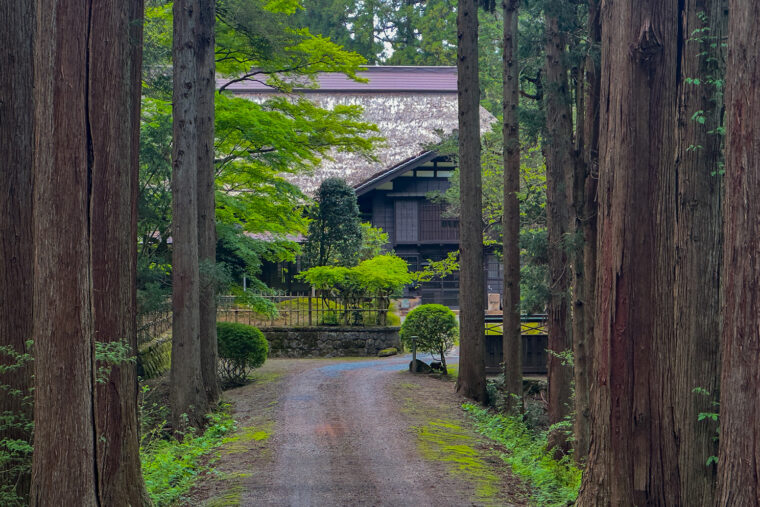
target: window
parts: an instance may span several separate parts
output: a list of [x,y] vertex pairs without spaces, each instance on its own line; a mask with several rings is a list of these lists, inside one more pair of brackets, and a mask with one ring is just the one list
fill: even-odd
[[415,200],[398,200],[394,202],[395,209],[396,243],[409,242],[417,242],[419,239],[418,225],[419,227],[419,201]]

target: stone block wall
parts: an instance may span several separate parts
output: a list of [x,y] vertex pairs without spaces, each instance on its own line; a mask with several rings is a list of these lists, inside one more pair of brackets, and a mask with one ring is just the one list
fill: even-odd
[[170,368],[172,343],[170,335],[164,335],[150,342],[144,344],[138,347],[138,355],[137,359],[138,375],[144,379],[157,377],[167,372]]
[[308,357],[337,357],[360,356],[376,356],[380,350],[391,347],[400,348],[399,327],[372,327],[368,328],[334,327],[325,326],[296,328],[286,327],[273,327],[261,329],[270,345],[269,357],[303,358]]

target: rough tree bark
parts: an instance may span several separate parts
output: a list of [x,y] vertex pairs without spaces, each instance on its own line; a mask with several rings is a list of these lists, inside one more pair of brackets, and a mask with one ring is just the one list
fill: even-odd
[[588,33],[590,49],[585,61],[580,94],[583,106],[578,111],[580,119],[582,114],[583,135],[577,146],[579,159],[576,164],[574,182],[575,234],[583,239],[582,251],[576,253],[575,264],[573,323],[573,348],[575,391],[574,456],[577,462],[584,463],[588,455],[590,431],[590,393],[593,377],[594,323],[594,295],[595,291],[597,232],[596,219],[598,167],[600,76],[599,52],[601,39],[600,6],[599,0],[589,0]]
[[201,370],[201,356],[199,298],[200,284],[198,238],[198,127],[196,119],[198,115],[198,61],[196,55],[200,17],[199,0],[176,0],[173,6],[173,116],[172,226],[173,254],[172,260],[173,294],[172,358],[170,376],[171,427],[177,432],[187,426],[202,427],[209,407]]
[[[706,466],[707,457],[717,455],[716,424],[708,420],[698,421],[699,412],[715,412],[712,402],[717,400],[720,375],[720,273],[722,261],[722,178],[719,174],[722,138],[715,130],[723,124],[723,106],[720,89],[715,87],[712,79],[721,79],[726,68],[721,41],[726,32],[726,0],[686,0],[682,17],[680,63],[677,144],[675,163],[677,177],[676,216],[674,236],[676,243],[674,302],[675,333],[678,353],[672,356],[677,405],[674,416],[679,445],[679,471],[682,505],[713,506],[717,466]],[[706,389],[713,395],[709,397],[692,392],[696,386]],[[703,111],[704,124],[692,118],[697,111]],[[699,85],[684,81],[691,78],[699,78]],[[700,30],[709,26],[709,32]]]
[[484,333],[485,294],[483,264],[482,189],[480,155],[479,91],[477,39],[478,33],[477,3],[473,0],[459,0],[457,21],[458,41],[458,84],[459,130],[460,198],[461,215],[460,225],[460,367],[456,390],[465,396],[484,403],[487,398],[485,378]]
[[198,84],[196,90],[198,95],[197,110],[198,202],[198,242],[200,269],[199,312],[201,367],[202,377],[208,404],[214,407],[219,401],[221,393],[217,371],[218,355],[216,325],[216,278],[215,274],[216,248],[214,144],[215,49],[214,44],[215,0],[199,0],[200,7],[196,53],[198,72]]
[[[89,112],[90,186],[90,232],[93,296],[94,339],[99,342],[119,342],[128,347],[130,356],[136,355],[137,345],[136,316],[136,277],[137,195],[138,189],[143,7],[142,0],[111,3],[93,2],[90,11],[89,62],[87,103],[96,106]],[[151,504],[142,479],[139,454],[138,391],[136,368],[133,363],[118,364],[98,363],[110,368],[110,374],[96,384],[94,403],[95,419],[98,498],[101,505],[128,504],[132,505]]]
[[522,346],[520,314],[520,218],[518,197],[520,176],[520,154],[518,112],[519,96],[519,72],[517,54],[517,42],[518,0],[504,0],[503,5],[504,16],[503,39],[503,126],[504,148],[504,190],[503,247],[504,270],[503,311],[503,340],[504,386],[507,410],[522,409]]
[[[12,0],[0,3],[0,17],[7,26],[0,32],[0,93],[0,199],[0,288],[0,346],[10,347],[20,354],[30,353],[25,342],[32,339],[33,309],[33,295],[31,283],[33,272],[32,211],[33,123],[33,88],[29,85],[33,80],[34,3],[24,0]],[[0,375],[0,385],[28,394],[32,382],[32,363],[27,363],[14,370]],[[19,396],[10,396],[4,390],[0,400],[0,414],[9,411],[27,420],[33,420],[32,408]],[[12,431],[0,431],[0,439],[31,440],[31,434],[18,427]],[[27,497],[29,486],[29,475],[25,474],[15,486],[18,496]],[[11,364],[4,355],[0,354],[0,365]],[[11,480],[0,471],[0,481]]]
[[33,211],[35,252],[34,256],[35,422],[33,466],[30,505],[70,505],[147,504],[139,466],[136,400],[137,390],[134,366],[114,367],[104,385],[96,387],[95,341],[124,341],[135,346],[135,251],[141,44],[142,2],[98,2],[82,0],[42,0],[37,3],[37,32],[46,36],[36,38],[34,56],[34,109],[35,137]]
[[[570,207],[572,187],[572,172],[576,162],[574,155],[571,104],[567,65],[565,61],[565,38],[559,30],[557,17],[547,16],[545,24],[546,30],[545,101],[546,128],[545,153],[547,172],[547,229],[548,237],[550,298],[547,306],[548,320],[548,368],[549,402],[548,413],[550,425],[560,422],[571,412],[571,391],[573,376],[572,368],[558,355],[572,349],[569,292],[572,275],[566,243],[570,225]],[[561,432],[553,432],[550,436],[549,446],[567,450],[566,440]]]
[[678,2],[647,0],[639,3],[611,2],[602,9],[602,25],[615,28],[602,31],[602,49],[599,202],[599,230],[594,359],[595,373],[592,398],[590,455],[577,505],[681,505],[676,444],[673,423],[673,373],[668,362],[675,353],[673,328],[674,243],[673,235],[675,176],[673,164],[677,91]]
[[760,414],[760,266],[756,260],[759,249],[758,221],[760,214],[760,126],[757,120],[760,115],[760,3],[729,0],[728,55],[726,81],[727,135],[726,148],[725,201],[723,294],[724,298],[720,420],[721,428],[716,505],[757,505],[760,501],[760,474],[758,470],[760,451],[760,427],[757,422]]

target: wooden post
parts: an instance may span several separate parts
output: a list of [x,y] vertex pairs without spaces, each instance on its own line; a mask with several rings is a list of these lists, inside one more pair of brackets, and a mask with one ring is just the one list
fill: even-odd
[[413,355],[412,361],[410,367],[410,371],[413,373],[417,373],[417,369],[416,362],[417,362],[416,355],[416,344],[417,336],[413,336],[411,337],[412,345],[412,357]]
[[312,324],[312,302],[315,292],[315,291],[314,287],[311,287],[311,292],[309,293],[308,300],[308,324],[311,328]]

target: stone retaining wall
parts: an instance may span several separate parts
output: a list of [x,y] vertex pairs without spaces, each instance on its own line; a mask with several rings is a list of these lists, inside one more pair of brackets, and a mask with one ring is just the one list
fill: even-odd
[[373,327],[369,328],[331,327],[305,327],[301,328],[279,327],[261,328],[270,346],[269,357],[286,357],[290,358],[321,357],[372,356],[376,356],[380,350],[391,347],[400,348],[399,327]]
[[137,363],[139,376],[144,379],[157,377],[168,371],[170,367],[172,346],[171,337],[168,333],[138,347],[138,358]]

